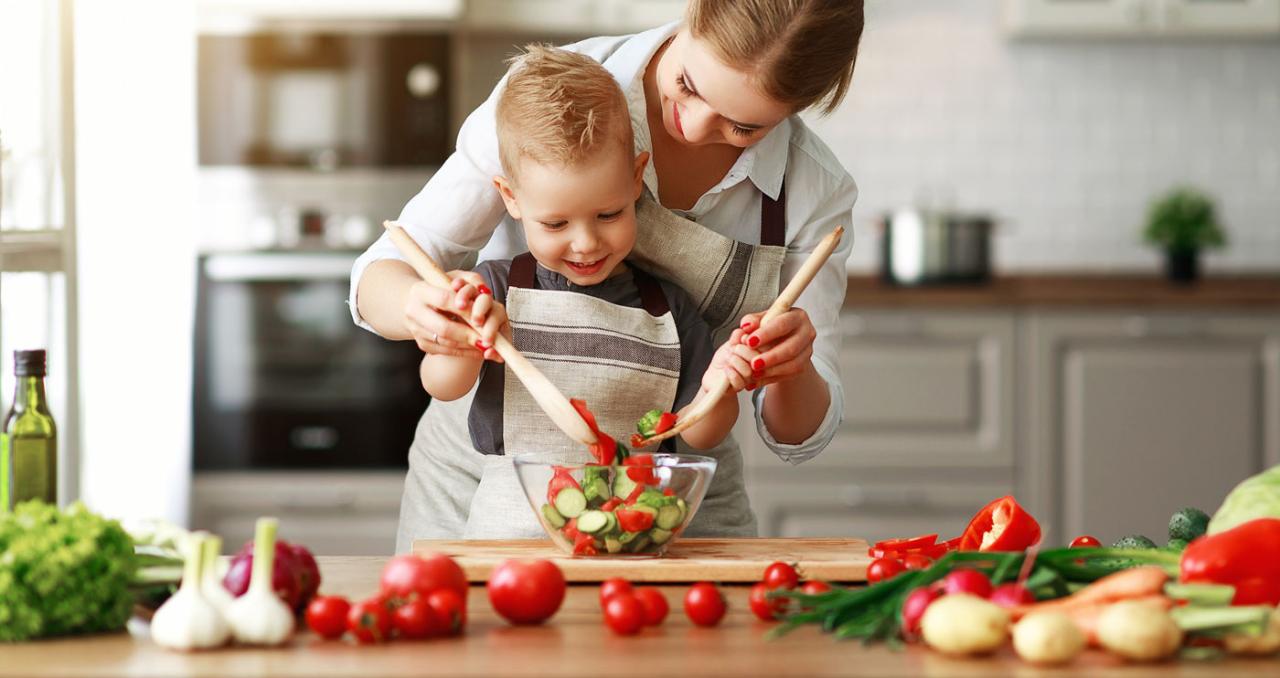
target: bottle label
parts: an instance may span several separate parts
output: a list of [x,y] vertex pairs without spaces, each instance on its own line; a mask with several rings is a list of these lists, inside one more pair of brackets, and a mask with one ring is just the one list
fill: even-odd
[[28,500],[39,499],[51,504],[56,504],[56,450],[54,441],[46,438],[25,438],[6,435],[4,441],[3,457],[5,462],[1,467],[5,476],[2,505],[8,510],[17,504]]

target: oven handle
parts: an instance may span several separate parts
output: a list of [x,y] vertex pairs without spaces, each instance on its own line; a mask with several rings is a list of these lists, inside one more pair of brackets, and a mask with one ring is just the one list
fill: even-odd
[[205,257],[203,263],[203,273],[210,281],[221,282],[287,281],[298,280],[348,280],[356,256],[348,254],[253,253],[249,254],[216,254]]

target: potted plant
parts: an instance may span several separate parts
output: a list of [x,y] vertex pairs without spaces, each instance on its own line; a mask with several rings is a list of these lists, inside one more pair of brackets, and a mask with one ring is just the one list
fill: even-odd
[[1188,283],[1198,278],[1198,255],[1202,249],[1224,246],[1225,235],[1217,219],[1214,203],[1208,196],[1194,188],[1180,186],[1152,202],[1148,212],[1144,235],[1146,241],[1163,249],[1166,254],[1166,271],[1170,280],[1181,283]]

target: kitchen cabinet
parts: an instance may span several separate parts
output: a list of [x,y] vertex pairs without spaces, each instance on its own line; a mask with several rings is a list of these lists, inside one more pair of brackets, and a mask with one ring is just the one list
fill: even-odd
[[469,0],[465,15],[465,25],[470,29],[486,31],[548,32],[558,35],[574,34],[588,35],[633,33],[655,27],[681,17],[686,4],[684,0]]
[[255,521],[259,516],[270,515],[280,519],[280,538],[305,545],[318,555],[386,555],[394,552],[401,496],[405,477],[403,472],[207,472],[195,474],[192,491],[192,528],[212,531],[224,538],[224,552],[233,552],[253,537]]
[[1011,34],[1019,36],[1091,37],[1102,36],[1280,36],[1280,0],[1004,0],[1004,24]]
[[1049,539],[1060,541],[1088,531],[1106,542],[1129,533],[1142,533],[1162,541],[1170,513],[1186,505],[1212,512],[1235,484],[1269,464],[1280,462],[1280,316],[1219,315],[1211,313],[1067,313],[1039,312],[1026,316],[1024,382],[1027,430],[1020,495],[1047,524]]

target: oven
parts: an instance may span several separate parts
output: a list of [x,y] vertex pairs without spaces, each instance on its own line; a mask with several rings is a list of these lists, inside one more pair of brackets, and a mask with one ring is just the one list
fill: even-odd
[[413,341],[388,341],[352,324],[347,305],[350,269],[358,252],[321,250],[206,253],[199,258],[194,366],[193,463],[197,471],[279,469],[340,469],[407,468],[407,453],[417,422],[429,401],[420,383],[418,367],[422,354]]

